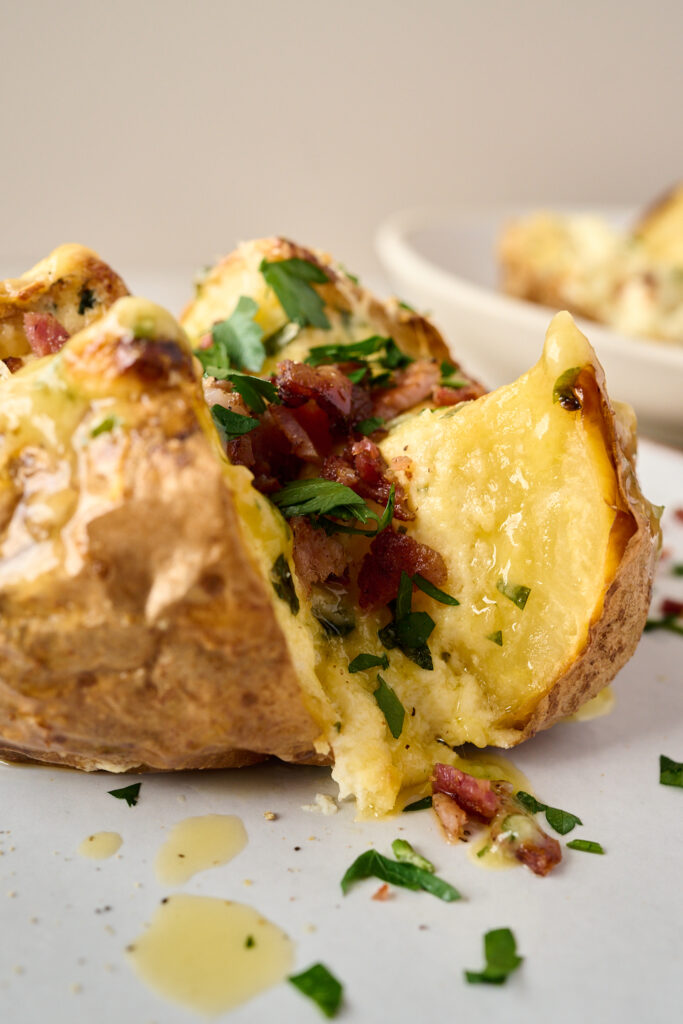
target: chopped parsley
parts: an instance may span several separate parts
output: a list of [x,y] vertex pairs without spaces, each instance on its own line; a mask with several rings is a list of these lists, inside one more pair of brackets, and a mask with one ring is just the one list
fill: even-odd
[[387,883],[417,891],[424,890],[446,902],[452,902],[460,899],[461,895],[455,888],[434,874],[410,863],[403,863],[392,860],[371,849],[362,854],[356,859],[343,876],[341,883],[342,891],[346,895],[352,884],[369,877],[375,877]]
[[405,709],[394,691],[378,672],[377,677],[378,687],[373,691],[373,695],[379,708],[383,713],[392,736],[397,739],[401,734],[405,717]]
[[360,421],[356,424],[355,429],[358,432],[364,435],[369,435],[383,427],[385,420],[380,417],[371,417]]
[[484,937],[484,950],[486,965],[481,972],[464,971],[467,982],[473,984],[483,983],[501,985],[507,980],[508,976],[520,966],[523,960],[516,952],[516,942],[512,931],[508,928],[502,928],[487,932]]
[[82,316],[86,310],[94,307],[97,301],[96,295],[94,291],[87,287],[83,287],[80,293],[79,299],[78,314]]
[[91,437],[94,438],[104,433],[110,432],[118,425],[119,421],[117,417],[112,414],[104,419],[95,427],[91,430]]
[[600,843],[593,841],[582,839],[576,839],[567,843],[568,848],[584,852],[587,852],[595,854],[604,854],[605,852]]
[[211,407],[212,417],[220,433],[224,436],[226,440],[232,440],[249,432],[259,425],[260,420],[240,414],[216,404]]
[[435,867],[432,862],[418,854],[409,842],[400,838],[393,841],[392,846],[392,850],[397,861],[412,864],[421,869],[433,874],[435,871]]
[[322,963],[316,963],[300,974],[289,976],[288,981],[315,1002],[325,1017],[332,1018],[337,1014],[343,998],[343,986]]
[[571,831],[577,825],[584,824],[579,817],[571,813],[540,802],[530,794],[519,790],[515,795],[518,802],[528,811],[533,814],[543,812],[549,825],[559,834],[564,835]]
[[[405,656],[427,671],[433,670],[433,661],[427,641],[435,627],[434,621],[427,612],[411,612],[413,578],[406,573],[402,572],[392,620],[377,632],[383,646],[389,650],[398,647]],[[443,597],[450,597],[438,590]]]
[[470,382],[459,374],[459,368],[449,362],[445,361],[440,365],[441,377],[439,382],[441,386],[448,387],[455,389],[460,389],[468,385]]
[[312,347],[305,359],[306,363],[313,366],[329,363],[343,363],[357,361],[363,361],[369,356],[381,351],[391,339],[378,335],[374,335],[360,341],[347,343],[333,343]]
[[430,795],[422,798],[407,805],[403,809],[404,812],[409,812],[418,811],[432,807],[432,796]]
[[496,586],[497,590],[515,604],[520,610],[524,610],[531,591],[529,587],[522,585],[508,583],[501,577],[497,582]]
[[679,635],[683,635],[683,623],[677,620],[676,616],[671,615],[658,619],[647,619],[644,629],[644,633],[660,630],[668,631]]
[[574,367],[565,371],[556,379],[553,390],[553,403],[559,403],[566,411],[577,411],[581,409],[581,401],[576,389],[577,380],[581,371],[581,367]]
[[402,300],[398,300],[398,304],[399,308],[411,313],[417,313],[417,311],[410,305],[406,302]]
[[487,635],[487,639],[493,643],[497,645],[502,647],[503,643],[502,631],[499,630]]
[[412,363],[413,359],[402,351],[391,337],[374,335],[357,342],[328,344],[313,347],[304,361],[313,366],[329,363],[339,363],[358,362],[362,366],[346,374],[353,383],[359,384],[368,378],[368,382],[372,387],[387,386],[391,383],[391,372]]
[[348,668],[350,673],[355,673],[375,667],[379,667],[385,669],[389,669],[389,661],[386,652],[379,656],[368,653],[359,653],[349,664]]
[[259,309],[256,302],[248,296],[240,296],[233,313],[227,318],[214,324],[211,331],[213,345],[206,349],[197,349],[195,353],[204,367],[205,373],[218,378],[226,369],[249,370],[256,373],[261,370],[265,357],[265,350],[262,343],[263,331],[253,318]]
[[460,603],[456,598],[446,593],[438,588],[422,575],[418,573],[412,577],[412,582],[421,590],[433,599],[440,603],[451,606],[458,606]]
[[122,788],[108,791],[109,794],[120,800],[125,800],[129,807],[135,806],[138,802],[142,783],[138,782]]
[[683,563],[680,563],[672,565],[671,570],[671,574],[674,576],[683,576]]
[[275,293],[288,318],[303,327],[312,326],[327,330],[331,325],[324,311],[325,303],[312,284],[324,284],[330,280],[321,267],[309,261],[297,258],[272,262],[262,259],[259,269],[267,284]]
[[256,943],[253,935],[248,935],[245,940],[245,948],[251,948],[255,947]]
[[266,400],[272,403],[279,404],[279,399],[275,385],[270,381],[231,370],[221,371],[221,379],[226,379],[231,382],[234,390],[240,394],[248,408],[253,412],[260,413],[266,410]]
[[276,594],[279,598],[287,603],[293,615],[298,613],[300,606],[299,600],[297,596],[291,571],[289,566],[283,554],[280,554],[276,560],[271,570],[271,581]]
[[[320,478],[291,481],[272,496],[272,500],[287,518],[298,516],[323,517],[320,524],[332,532],[336,531],[356,533],[364,533],[370,536],[380,532],[390,523],[393,513],[395,490],[393,484],[386,507],[380,517],[369,507],[363,498],[344,484]],[[350,527],[344,527],[329,519],[355,520],[363,524],[374,521],[377,525],[374,531],[363,531]]]
[[683,788],[683,763],[677,762],[664,755],[660,755],[660,784],[675,787]]
[[310,608],[313,616],[320,624],[323,628],[326,634],[333,636],[343,637],[348,635],[356,629],[356,620],[345,608],[332,610],[314,605]]

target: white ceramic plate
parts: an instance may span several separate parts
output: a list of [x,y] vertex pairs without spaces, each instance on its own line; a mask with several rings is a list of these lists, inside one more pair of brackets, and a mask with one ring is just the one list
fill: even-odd
[[[518,377],[537,361],[552,311],[521,300],[510,298],[498,291],[495,243],[507,215],[524,211],[457,212],[426,208],[399,212],[380,226],[375,240],[379,257],[398,294],[419,308],[430,311],[450,342],[455,357],[489,387],[497,387]],[[625,336],[591,322],[579,321],[605,367],[610,396],[634,405],[643,435],[683,447],[683,346]],[[627,210],[596,210],[616,222],[625,222],[629,216]]]
[[[495,1024],[664,1022],[679,1020],[683,983],[680,964],[683,908],[680,865],[683,846],[683,791],[658,784],[658,755],[683,760],[682,637],[652,632],[616,680],[616,707],[610,716],[584,723],[562,724],[524,744],[509,756],[532,781],[540,798],[579,815],[584,824],[562,842],[578,836],[602,842],[606,856],[567,851],[562,866],[544,880],[523,869],[488,873],[469,861],[464,848],[446,845],[429,810],[375,823],[355,824],[350,803],[328,818],[301,809],[319,792],[335,793],[328,770],[269,765],[245,770],[144,776],[139,805],[129,808],[106,792],[134,779],[35,767],[0,766],[0,1019],[8,1024],[188,1024],[199,1017],[156,996],[131,973],[123,956],[126,945],[138,936],[169,889],[156,882],[152,860],[171,826],[188,816],[215,812],[240,815],[250,838],[247,846],[231,863],[196,876],[181,890],[249,903],[286,931],[296,944],[296,970],[323,960],[345,984],[344,1022],[415,1024],[419,1021],[482,1020]],[[386,854],[397,835],[409,839],[465,897],[448,905],[427,894],[397,889],[387,903],[371,900],[379,882],[362,882],[343,898],[338,882],[353,858],[372,845]],[[671,511],[683,505],[683,455],[646,443],[642,445],[640,475],[648,497],[671,506],[664,519],[668,566],[683,561],[683,528]],[[226,1016],[233,1024],[315,1024],[322,1019],[315,1007],[284,982]],[[503,988],[466,985],[462,969],[483,967],[482,934],[491,928],[512,927],[525,963]],[[82,839],[98,830],[117,830],[125,840],[118,855],[103,862],[85,861],[75,852]],[[683,598],[683,579],[661,574],[659,592]],[[277,812],[277,821],[264,819],[267,810]]]

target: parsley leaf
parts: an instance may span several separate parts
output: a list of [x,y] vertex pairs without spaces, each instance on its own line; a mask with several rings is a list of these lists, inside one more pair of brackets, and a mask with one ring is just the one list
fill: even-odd
[[461,895],[454,887],[437,876],[410,863],[399,863],[388,858],[371,849],[362,854],[356,859],[343,876],[341,883],[343,893],[347,894],[349,889],[354,882],[370,877],[375,877],[385,882],[416,891],[423,890],[446,902],[452,902],[460,899]]
[[676,762],[664,755],[660,755],[660,784],[670,786],[683,788],[683,763]]
[[255,940],[253,935],[248,935],[245,940],[244,944],[245,948],[254,948],[256,944]]
[[502,632],[503,631],[499,630],[487,635],[486,638],[490,641],[497,645],[502,647],[503,643]]
[[374,354],[384,348],[390,339],[379,335],[373,335],[360,341],[345,343],[333,343],[312,347],[305,359],[306,364],[316,366],[326,363],[343,363],[357,361],[364,361],[366,357]]
[[240,296],[233,313],[227,318],[214,324],[211,330],[212,344],[209,348],[194,350],[206,372],[210,372],[212,376],[219,376],[212,370],[234,368],[240,370],[244,369],[259,372],[265,359],[265,351],[262,343],[263,333],[261,327],[252,319],[258,310],[256,302],[248,296]]
[[677,622],[676,616],[667,616],[660,619],[647,619],[644,629],[644,633],[660,630],[669,631],[679,635],[683,635],[683,624]]
[[298,613],[300,606],[299,600],[297,596],[291,571],[289,566],[283,554],[280,554],[276,560],[271,570],[271,582],[276,594],[279,598],[287,603],[293,615]]
[[258,413],[264,412],[266,407],[265,400],[279,405],[279,399],[275,385],[270,381],[255,377],[235,371],[228,371],[223,374],[223,379],[227,379],[232,383],[234,390],[240,394],[248,408],[252,411]]
[[119,423],[118,418],[112,414],[101,421],[97,426],[92,429],[90,437],[94,438],[104,433],[112,431]]
[[578,377],[581,371],[581,367],[574,367],[565,371],[556,379],[553,390],[553,403],[559,402],[562,407],[568,411],[577,411],[581,409],[581,401],[576,390],[576,385]]
[[683,563],[678,563],[671,566],[671,574],[674,576],[683,576]]
[[350,673],[355,673],[366,670],[377,666],[388,670],[389,664],[388,656],[384,653],[380,656],[374,655],[370,653],[361,653],[354,658],[349,664],[348,668]]
[[548,823],[559,834],[564,835],[573,830],[576,825],[584,824],[576,815],[540,802],[531,795],[523,791],[518,791],[515,795],[518,802],[532,814],[544,812]]
[[484,950],[486,965],[482,972],[464,971],[466,980],[471,983],[503,984],[511,973],[519,967],[524,959],[516,954],[516,942],[512,931],[508,928],[502,928],[487,932],[484,937]]
[[496,585],[497,590],[520,608],[520,610],[524,610],[531,591],[528,586],[506,583],[501,576]]
[[87,309],[90,309],[94,307],[97,301],[96,295],[94,291],[87,287],[83,287],[80,293],[79,299],[78,314],[83,315]]
[[[374,536],[388,526],[392,519],[395,499],[395,489],[392,485],[386,507],[380,516],[369,507],[363,498],[350,488],[336,481],[331,481],[321,478],[312,478],[290,482],[272,496],[272,500],[281,510],[284,516],[288,518],[299,516],[324,517],[320,524],[329,532],[360,533],[369,536]],[[370,531],[358,529],[336,523],[327,517],[334,519],[356,520],[364,524],[372,520],[376,523],[376,528]]]
[[605,852],[600,843],[593,841],[582,839],[576,839],[567,843],[567,847],[575,850],[597,854],[604,854]]
[[125,800],[129,807],[135,806],[138,802],[141,787],[141,783],[139,782],[123,788],[108,791],[108,794],[113,796],[118,799]]
[[368,435],[383,427],[385,420],[380,417],[371,417],[360,421],[356,424],[355,429],[359,434]]
[[228,440],[241,436],[249,432],[259,425],[259,420],[251,417],[240,414],[216,404],[211,407],[212,417],[221,434]]
[[426,809],[432,807],[432,796],[427,796],[405,806],[403,809],[404,812],[411,812]]
[[432,862],[418,854],[409,842],[400,838],[393,841],[392,846],[392,850],[397,861],[413,864],[418,867],[433,874],[435,872],[435,868]]
[[413,583],[426,594],[438,602],[446,605],[457,606],[461,603],[455,598],[441,590],[420,574],[416,573],[412,578]]
[[259,269],[268,286],[272,288],[289,319],[303,327],[312,326],[328,330],[331,325],[324,311],[325,302],[313,287],[313,283],[322,284],[328,282],[328,276],[320,267],[309,261],[295,258],[272,262],[262,259]]
[[300,974],[288,976],[289,982],[316,1003],[324,1015],[329,1018],[333,1018],[337,1013],[341,1004],[343,995],[343,986],[322,963],[316,963]]
[[373,693],[376,701],[386,720],[392,736],[397,739],[401,734],[405,717],[405,709],[394,691],[386,682],[381,675],[377,673],[378,686]]

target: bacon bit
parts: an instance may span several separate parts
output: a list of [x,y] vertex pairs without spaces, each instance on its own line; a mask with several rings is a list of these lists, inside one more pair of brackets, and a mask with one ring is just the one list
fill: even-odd
[[432,391],[432,400],[437,407],[450,406],[477,399],[486,393],[486,389],[481,385],[474,381],[470,381],[467,385],[461,388],[453,388],[440,385],[435,386]]
[[320,456],[307,432],[295,416],[293,411],[283,406],[271,405],[270,410],[271,416],[290,444],[292,453],[298,458],[305,462],[316,464],[320,463]]
[[3,361],[9,370],[12,374],[18,371],[22,367],[24,363],[23,359],[17,357],[13,357],[9,356],[11,357],[6,357]]
[[414,464],[412,459],[406,456],[400,456],[392,459],[391,462],[391,468],[395,471],[400,471],[404,472],[408,479],[412,478]]
[[352,405],[352,382],[334,365],[314,367],[304,363],[297,363],[286,359],[278,368],[278,375],[273,379],[283,405],[294,408],[303,404],[312,399],[335,421],[345,421],[349,419]]
[[23,315],[23,327],[30,346],[36,356],[45,356],[59,351],[70,335],[54,316],[48,313],[36,313],[30,312]]
[[[368,437],[350,444],[341,456],[333,455],[325,459],[321,474],[324,478],[345,484],[363,497],[383,505],[387,503],[393,481],[388,476],[388,467],[378,447]],[[411,520],[415,515],[408,509],[404,490],[398,483],[394,483],[395,493],[394,517],[403,520]]]
[[679,522],[683,523],[683,508],[678,508],[673,511],[674,518]]
[[403,370],[397,371],[394,378],[395,386],[390,389],[376,389],[373,395],[374,402],[373,414],[387,421],[410,409],[419,403],[429,398],[440,377],[440,371],[438,363],[432,360],[416,360]]
[[323,457],[330,452],[333,443],[330,430],[330,420],[326,413],[319,407],[315,401],[311,400],[295,409],[290,409],[290,412],[307,433],[318,453]]
[[673,600],[675,599],[665,598],[661,603],[661,614],[665,617],[679,617],[683,616],[683,601]]
[[294,540],[293,547],[293,558],[297,575],[308,593],[314,583],[323,582],[331,576],[343,576],[347,567],[347,558],[342,545],[337,538],[327,535],[324,530],[313,527],[305,517],[295,517],[290,520]]
[[459,840],[464,841],[466,837],[465,830],[468,823],[468,817],[467,813],[452,796],[439,792],[435,792],[432,799],[432,807],[448,840],[452,842]]
[[512,845],[512,850],[514,857],[529,868],[534,874],[544,877],[561,861],[562,857],[561,847],[558,841],[548,835],[539,827],[539,840],[534,842],[526,841]]
[[434,767],[431,780],[434,793],[444,793],[453,798],[466,813],[490,822],[500,810],[501,799],[489,780],[477,778],[450,765],[438,763]]
[[392,898],[392,893],[390,892],[390,888],[388,884],[384,882],[376,891],[371,898],[376,901],[386,901]]
[[372,540],[368,553],[364,557],[358,577],[358,583],[360,594],[359,601],[361,608],[374,608],[383,606],[397,597],[402,570],[412,576],[419,573],[435,585],[440,587],[447,579],[447,570],[444,560],[438,552],[406,535],[397,534],[389,527]]

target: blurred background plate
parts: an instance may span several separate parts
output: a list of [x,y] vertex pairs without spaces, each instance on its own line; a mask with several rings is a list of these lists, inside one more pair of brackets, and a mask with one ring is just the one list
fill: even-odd
[[[496,242],[506,218],[525,212],[521,209],[461,211],[425,207],[401,211],[384,221],[376,233],[376,247],[381,263],[400,297],[429,312],[446,335],[453,353],[465,368],[492,389],[517,378],[538,360],[552,310],[503,295],[498,289]],[[576,319],[594,346],[605,369],[611,398],[632,403],[638,416],[641,435],[683,447],[683,346],[624,335],[592,322]],[[620,224],[629,222],[630,210],[603,207],[589,210]]]

